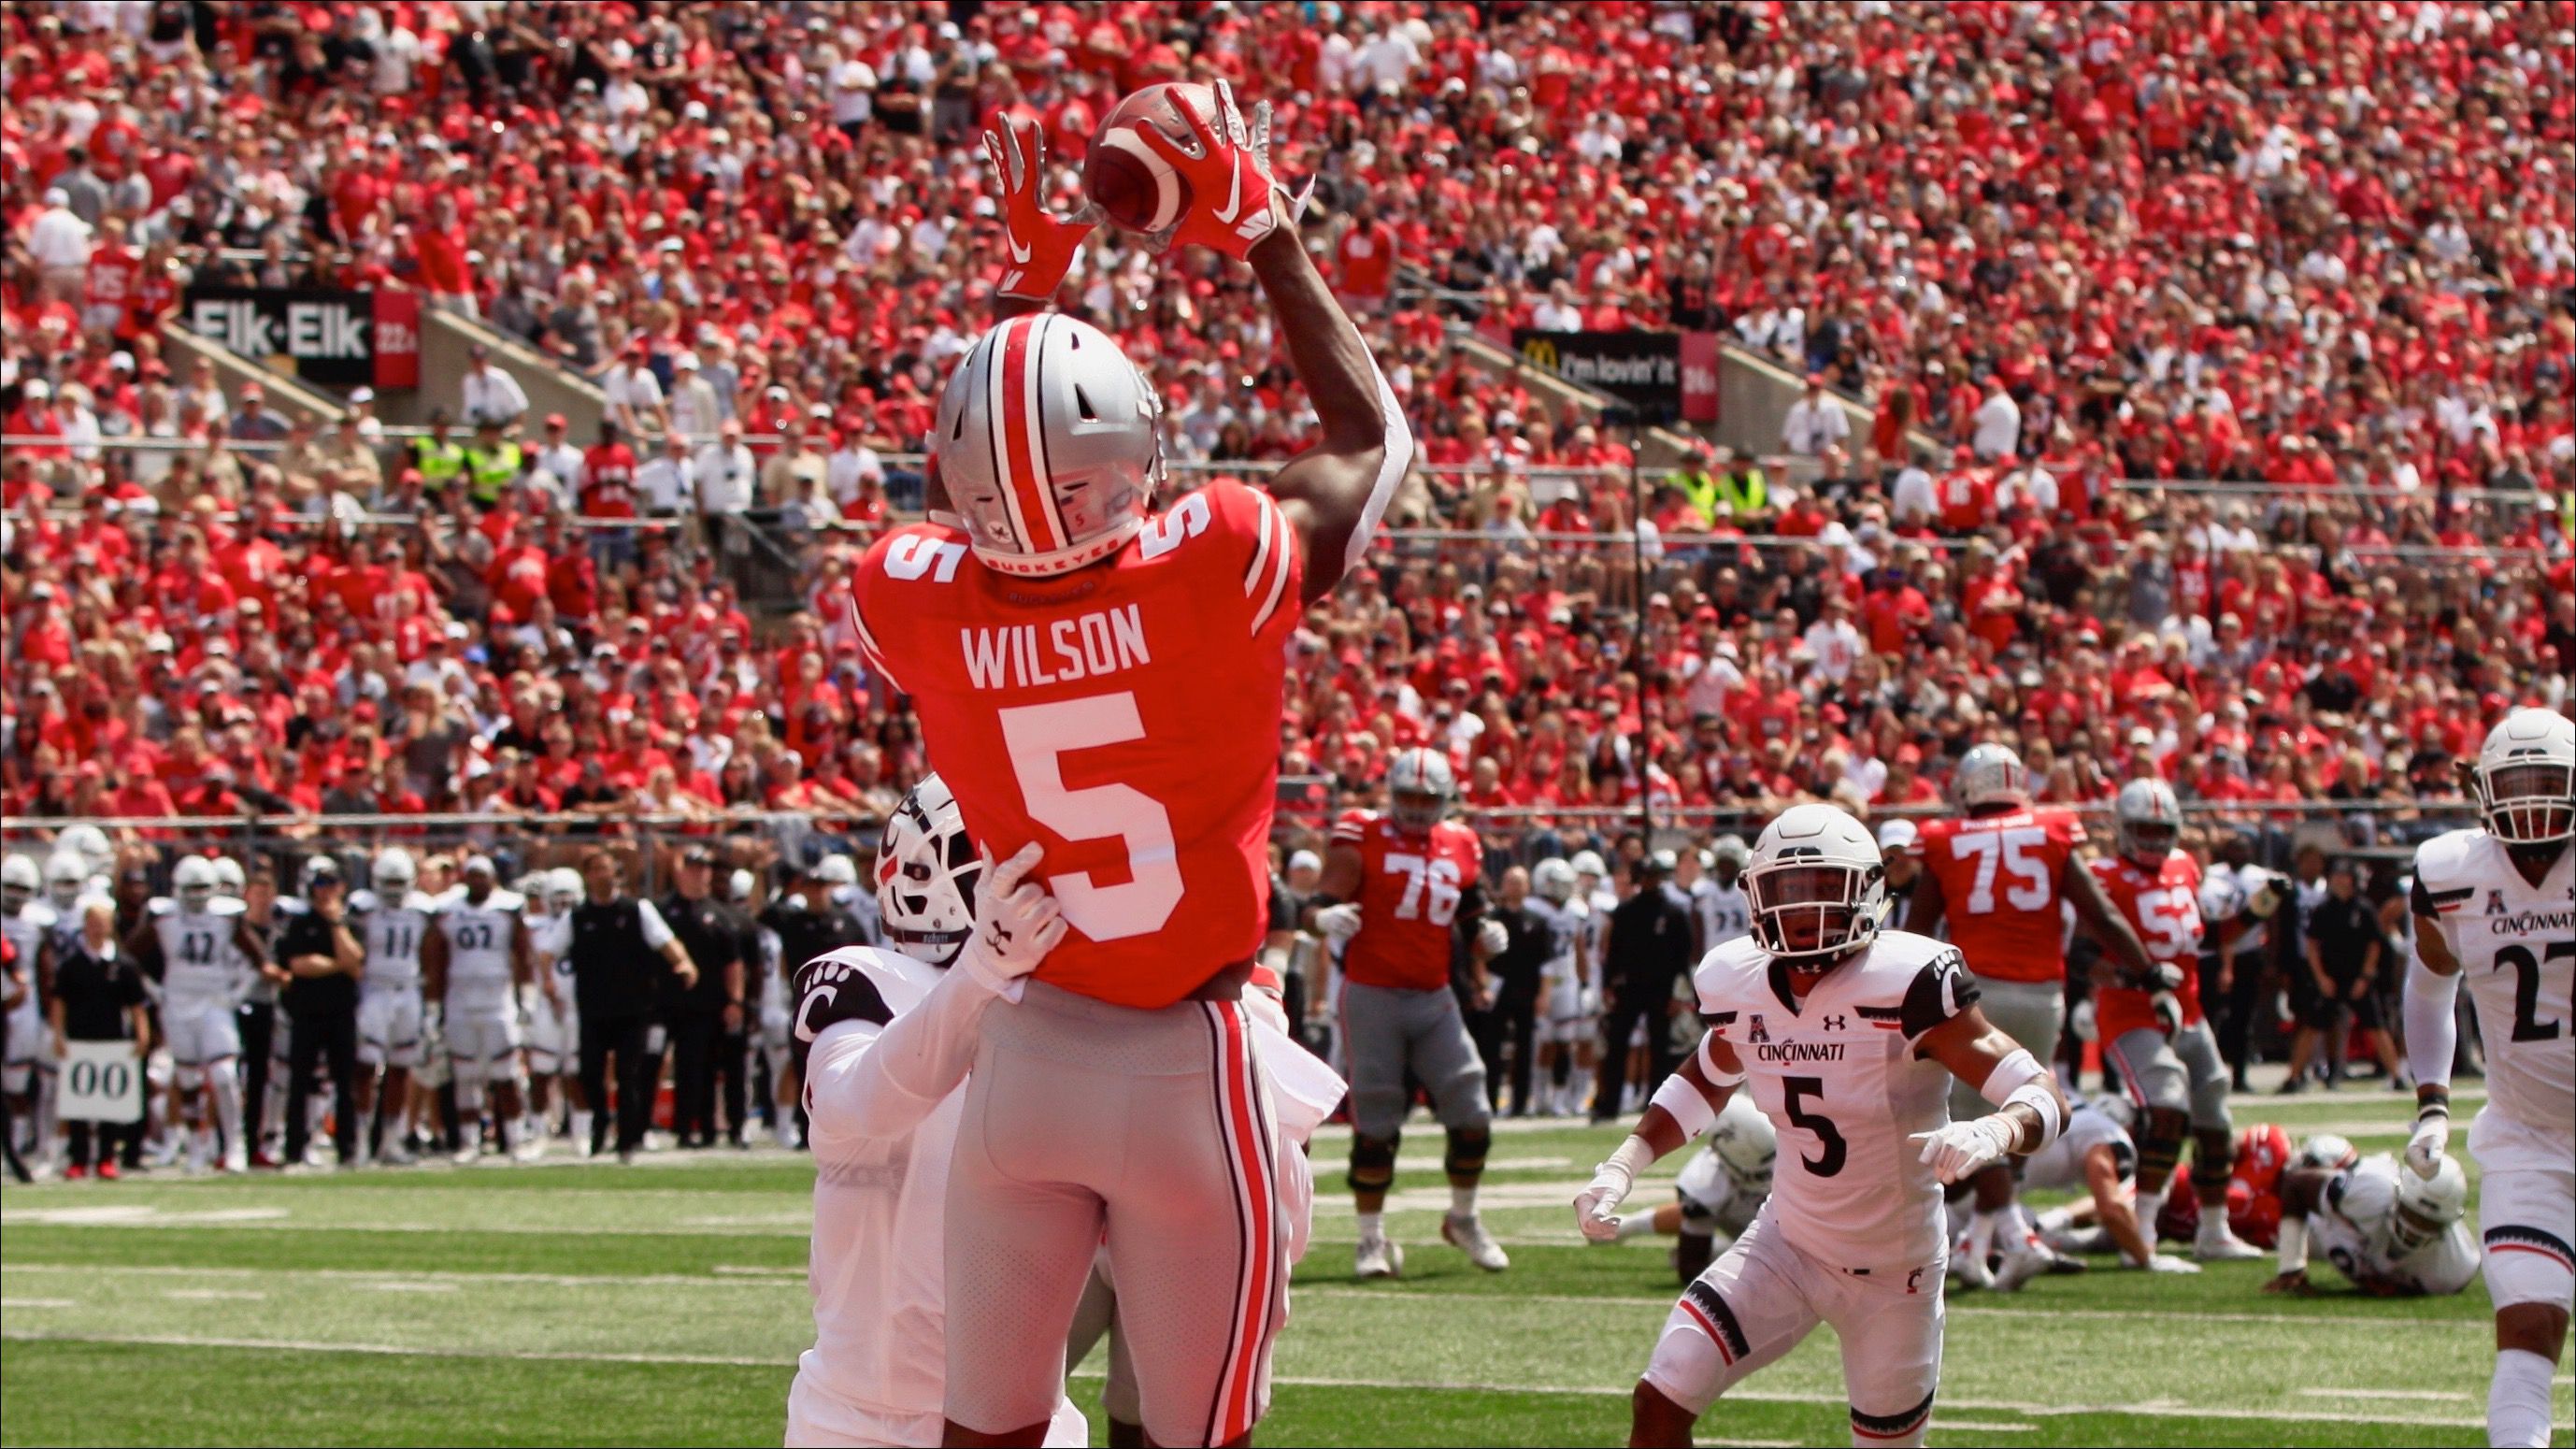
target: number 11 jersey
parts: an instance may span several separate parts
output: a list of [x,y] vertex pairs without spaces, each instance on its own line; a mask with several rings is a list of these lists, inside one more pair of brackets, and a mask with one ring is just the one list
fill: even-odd
[[1222,967],[1254,956],[1265,932],[1286,642],[1301,612],[1299,540],[1267,493],[1222,480],[1178,500],[1108,560],[1048,580],[1007,577],[983,567],[962,532],[930,522],[893,531],[869,550],[854,580],[854,617],[867,664],[914,700],[930,761],[956,798],[969,834],[999,861],[1036,839],[1045,848],[1041,871],[1070,928],[1035,979],[1109,1003],[1151,1009],[1182,999]]

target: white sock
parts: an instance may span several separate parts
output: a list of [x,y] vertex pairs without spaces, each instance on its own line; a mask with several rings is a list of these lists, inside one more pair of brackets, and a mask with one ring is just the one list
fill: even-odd
[[1454,1217],[1470,1217],[1475,1215],[1477,1210],[1477,1188],[1473,1187],[1462,1188],[1453,1186],[1450,1214]]
[[243,1109],[241,1081],[227,1062],[214,1068],[209,1078],[216,1122],[221,1131],[226,1152],[248,1149],[243,1136]]
[[571,1112],[572,1135],[577,1146],[587,1146],[591,1139],[593,1117],[591,1112],[585,1109],[576,1109]]
[[2553,1364],[2539,1355],[2523,1349],[2503,1349],[2498,1351],[2488,1405],[2488,1443],[2492,1446],[2531,1446],[2542,1449],[2549,1444],[2552,1406],[2551,1379]]
[[2038,1215],[2035,1221],[2036,1228],[2044,1236],[2063,1232],[2071,1226],[2073,1214],[2071,1208],[2062,1205],[2050,1209]]
[[57,1137],[59,1082],[55,1071],[41,1065],[31,1069],[34,1099],[32,1149],[28,1155],[31,1160],[50,1161]]
[[2158,1239],[2157,1223],[2163,1206],[2172,1185],[2170,1181],[2152,1191],[2142,1188],[2137,1189],[2134,1201],[2134,1210],[2139,1229],[2145,1240],[2150,1255],[2154,1254]]
[[1364,1242],[1384,1239],[1383,1212],[1360,1212],[1356,1214],[1359,1238]]
[[1574,1115],[1582,1113],[1588,1108],[1588,1100],[1592,1093],[1595,1069],[1578,1065],[1570,1071],[1567,1086],[1567,1110]]
[[1966,1242],[1967,1256],[1971,1262],[1980,1265],[1985,1264],[1991,1255],[1998,1224],[1998,1214],[1984,1211],[1972,1211]]
[[2227,1217],[2226,1205],[2222,1203],[2217,1205],[2202,1204],[2196,1235],[2196,1243],[2206,1245],[2224,1243],[2234,1238]]

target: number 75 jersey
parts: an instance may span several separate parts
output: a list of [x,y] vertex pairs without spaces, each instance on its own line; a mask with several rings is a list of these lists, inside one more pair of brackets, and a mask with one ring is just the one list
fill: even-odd
[[2485,1170],[2567,1170],[2576,1133],[2576,989],[2576,848],[2564,849],[2537,888],[2520,875],[2504,846],[2483,830],[2457,830],[2439,836],[2418,848],[2411,908],[2421,930],[2438,930],[2458,963],[2476,1010],[2486,1048],[2489,1100],[2472,1128],[2471,1146]]
[[895,530],[869,550],[854,579],[854,617],[866,663],[914,700],[930,761],[957,799],[969,835],[999,861],[1035,839],[1045,850],[1041,870],[1071,929],[1035,974],[1038,980],[1113,1004],[1156,1009],[1181,999],[1221,968],[1254,956],[1265,932],[1286,642],[1301,612],[1301,565],[1295,532],[1266,493],[1224,480],[1175,501],[1108,560],[1047,580],[1009,577],[984,568],[961,531],[930,523]]
[[2068,810],[2035,807],[1982,817],[1934,819],[1922,822],[1918,841],[1925,867],[1937,877],[1946,906],[1946,931],[1981,978],[2057,985],[2064,977],[2063,871],[2087,838],[2081,822]]
[[1770,1209],[1789,1244],[1836,1268],[1908,1271],[1940,1260],[1945,1237],[1942,1189],[1910,1137],[1948,1122],[1948,1069],[1915,1053],[1922,1037],[1975,1004],[1980,991],[1957,949],[1927,936],[1882,931],[1865,950],[1827,971],[1800,1001],[1785,968],[1746,937],[1710,951],[1694,975],[1699,1010],[1710,1035],[1729,1044],[1748,1078],[1743,1086],[1780,1137]]

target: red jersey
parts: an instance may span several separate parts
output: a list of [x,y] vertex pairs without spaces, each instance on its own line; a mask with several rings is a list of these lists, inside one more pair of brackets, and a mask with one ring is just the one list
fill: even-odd
[[1112,1004],[1155,1009],[1182,999],[1226,965],[1251,959],[1265,935],[1286,640],[1299,619],[1303,563],[1295,533],[1265,492],[1224,480],[1176,501],[1110,559],[1049,580],[1005,577],[982,566],[962,532],[926,522],[887,533],[866,554],[854,583],[854,617],[867,663],[915,701],[929,757],[957,800],[969,834],[1000,860],[1036,839],[1044,846],[1046,881],[1072,929],[1036,973],[1037,980]]
[[1391,819],[1368,811],[1351,811],[1334,822],[1331,843],[1354,848],[1361,853],[1360,931],[1349,940],[1343,963],[1345,979],[1362,985],[1409,990],[1447,989],[1451,977],[1452,925],[1465,893],[1477,885],[1482,854],[1475,834],[1464,825],[1445,820],[1426,833],[1400,830]]
[[2085,840],[2084,828],[2072,813],[2058,809],[2028,808],[1982,817],[1923,821],[1919,838],[1924,864],[1938,880],[1945,900],[1948,933],[1978,976],[1994,980],[2057,984],[2064,976],[2064,931],[2061,915],[2063,870]]
[[[2201,872],[2192,856],[2178,850],[2171,852],[2153,875],[2125,859],[2097,859],[2088,863],[2108,896],[2135,929],[2150,958],[2182,968],[2183,982],[2174,994],[2181,1007],[2185,1025],[2201,1022],[2203,1014],[2197,995],[2197,960],[2203,925],[2198,902]],[[2106,985],[2095,992],[2099,1039],[2109,1043],[2128,1030],[2156,1028],[2149,991]]]

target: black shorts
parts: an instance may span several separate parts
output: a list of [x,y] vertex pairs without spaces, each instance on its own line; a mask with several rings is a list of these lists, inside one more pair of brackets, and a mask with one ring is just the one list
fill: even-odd
[[2336,980],[2332,996],[2327,996],[2312,984],[2296,1006],[2299,1025],[2316,1030],[2330,1030],[2345,1010],[2349,1008],[2351,1024],[2358,1029],[2375,1030],[2383,1028],[2383,1015],[2377,992],[2366,992],[2357,1000],[2351,998],[2352,980]]

